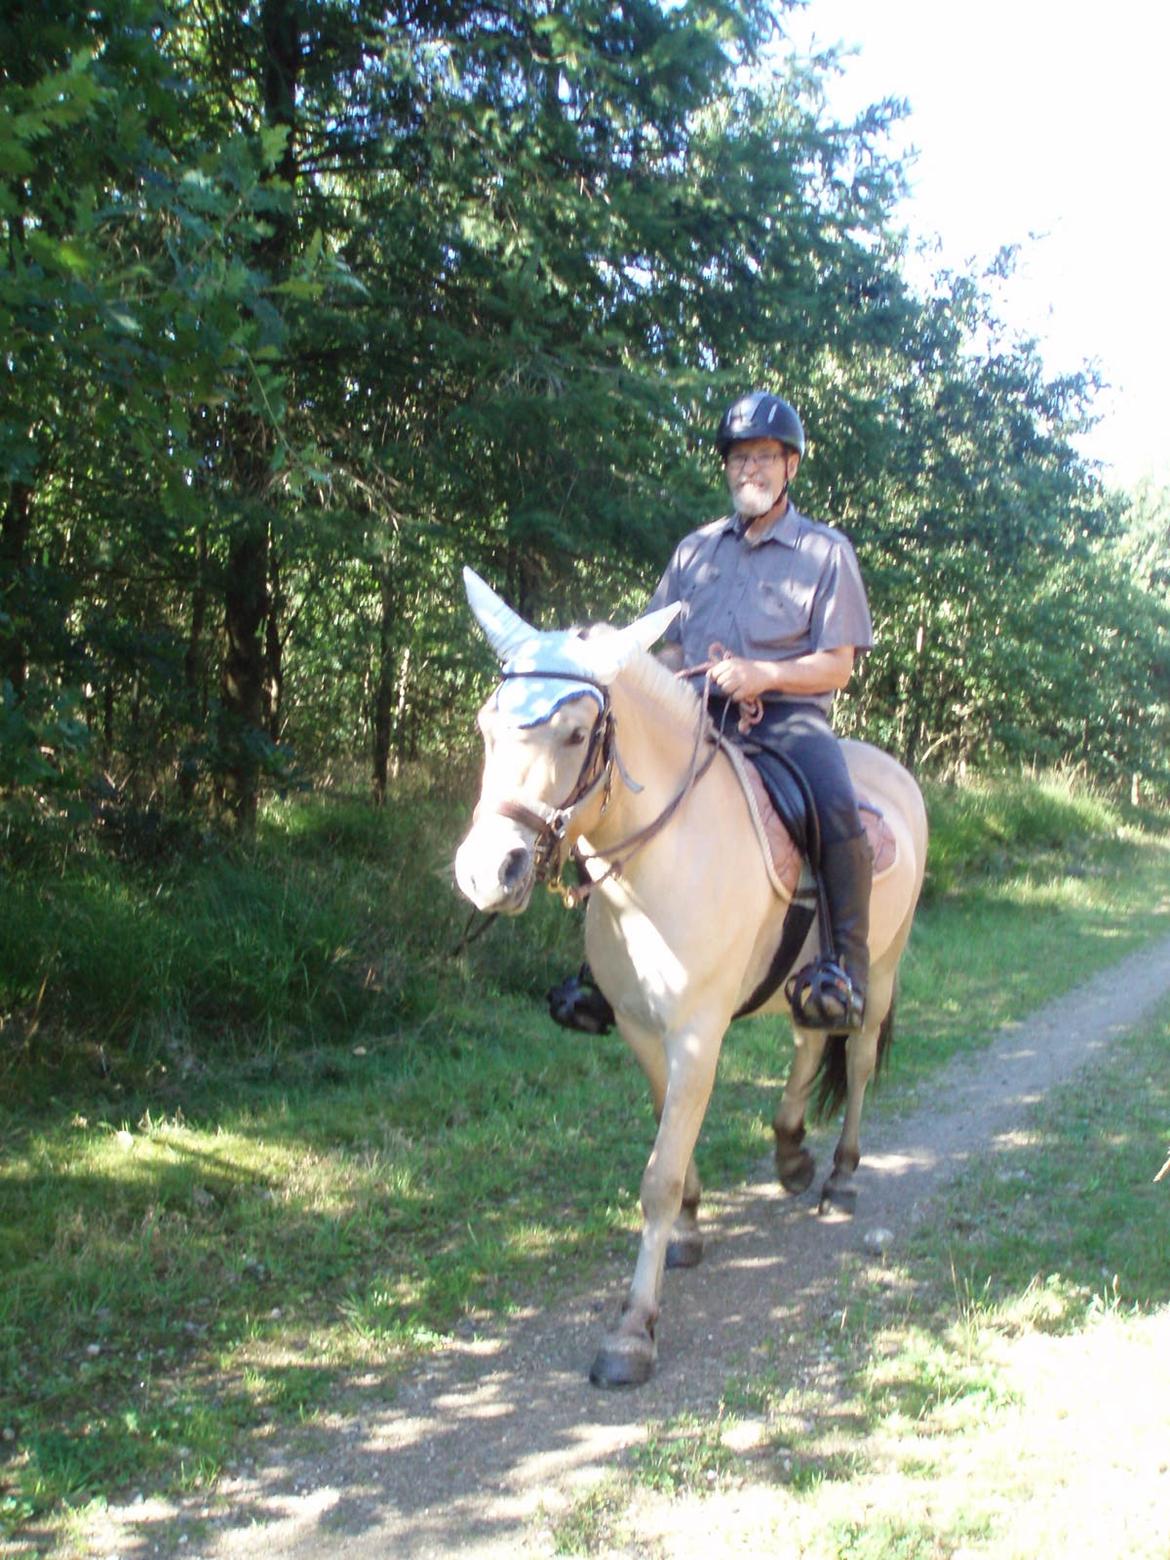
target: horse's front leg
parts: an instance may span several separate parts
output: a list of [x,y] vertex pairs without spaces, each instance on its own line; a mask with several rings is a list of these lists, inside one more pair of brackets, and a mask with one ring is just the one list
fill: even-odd
[[622,1022],[622,1028],[650,1080],[659,1120],[656,1140],[641,1183],[643,1231],[633,1279],[615,1328],[606,1334],[589,1374],[594,1385],[609,1387],[640,1385],[651,1377],[657,1355],[656,1335],[662,1279],[672,1245],[693,1253],[698,1234],[695,1216],[700,1191],[692,1157],[714,1082],[722,1025],[694,1025],[657,1042],[661,1062],[654,1062],[649,1032]]
[[[703,1243],[698,1221],[698,1211],[701,1199],[701,1185],[693,1153],[686,1168],[680,1209],[673,1226],[667,1247],[665,1268],[683,1268],[697,1266],[703,1255]],[[666,1049],[661,1034],[645,1027],[622,1015],[617,1020],[619,1029],[647,1079],[650,1089],[655,1121],[661,1123],[667,1088],[667,1072]]]

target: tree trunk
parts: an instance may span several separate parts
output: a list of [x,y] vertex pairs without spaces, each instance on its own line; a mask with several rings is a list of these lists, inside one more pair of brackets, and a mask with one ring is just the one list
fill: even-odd
[[110,769],[113,760],[115,731],[115,692],[112,677],[107,677],[103,690],[102,748],[101,753],[103,767]]
[[268,611],[267,568],[269,539],[267,515],[254,517],[239,529],[230,547],[225,594],[225,626],[227,641],[222,684],[223,715],[219,741],[224,765],[223,799],[239,826],[247,832],[254,827],[258,803],[260,746],[256,739],[264,732],[266,669],[261,627]]
[[390,564],[384,561],[378,572],[381,601],[378,671],[374,702],[373,735],[373,798],[375,805],[380,806],[385,802],[389,776],[392,724],[395,694],[393,634],[395,613],[395,598]]
[[394,723],[394,741],[395,751],[400,761],[414,761],[419,757],[421,732],[419,701],[410,697],[410,646],[404,650],[398,676],[396,709]]
[[265,632],[266,666],[265,698],[266,704],[265,714],[268,734],[274,744],[280,740],[282,719],[283,689],[283,657],[284,641],[281,634],[282,613],[285,602],[280,586],[279,561],[275,549],[269,546],[269,562],[271,586]]
[[[204,531],[199,538],[198,566],[191,610],[191,621],[184,658],[184,693],[190,745],[194,746],[195,734],[202,731],[206,724],[206,660],[203,643],[208,603],[206,571],[207,557],[207,539]],[[190,805],[194,798],[197,771],[193,753],[189,750],[180,756],[179,771],[179,792],[184,805]]]
[[16,623],[20,614],[20,582],[25,566],[25,557],[31,526],[31,491],[25,483],[13,482],[0,521],[0,608],[10,619],[9,625],[0,622],[0,679],[10,683],[18,699],[23,696],[27,677],[27,651]]
[[[248,833],[254,827],[259,797],[260,757],[268,739],[267,718],[271,711],[264,625],[270,609],[268,587],[271,526],[268,507],[271,443],[269,431],[260,416],[243,414],[229,431],[227,457],[243,511],[229,546],[225,610],[227,647],[222,684],[223,716],[220,741],[224,773],[222,797],[240,828]],[[296,91],[303,58],[296,6],[290,0],[263,0],[258,17],[263,49],[263,117],[267,126],[287,128],[288,135],[276,176],[293,190],[297,174],[295,138]],[[283,279],[290,265],[295,229],[293,211],[276,208],[269,215],[270,233],[255,245],[256,266],[273,282]]]

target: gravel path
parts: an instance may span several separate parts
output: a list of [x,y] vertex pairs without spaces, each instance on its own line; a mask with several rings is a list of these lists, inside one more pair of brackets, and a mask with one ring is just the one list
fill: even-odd
[[481,1560],[548,1553],[547,1525],[540,1520],[589,1487],[622,1450],[644,1439],[646,1424],[689,1410],[713,1414],[729,1377],[759,1361],[763,1340],[798,1336],[832,1308],[843,1260],[866,1251],[866,1238],[897,1241],[972,1157],[1008,1151],[1031,1106],[1055,1085],[1106,1056],[1111,1041],[1147,1020],[1170,995],[1170,938],[1146,947],[998,1037],[989,1049],[952,1063],[934,1087],[945,1106],[865,1122],[857,1217],[850,1223],[816,1219],[814,1193],[830,1157],[833,1134],[823,1130],[810,1139],[820,1165],[814,1190],[795,1200],[782,1196],[764,1162],[748,1184],[704,1202],[706,1255],[700,1268],[666,1275],[657,1376],[639,1392],[611,1394],[592,1389],[585,1378],[603,1324],[619,1304],[634,1256],[611,1265],[592,1292],[505,1323],[489,1336],[468,1337],[409,1373],[387,1403],[376,1380],[359,1384],[360,1405],[312,1438],[311,1450],[270,1449],[255,1469],[222,1482],[215,1506],[154,1503],[110,1509],[93,1535],[91,1553],[128,1560],[160,1554],[219,1560],[276,1554],[305,1560],[474,1556]]

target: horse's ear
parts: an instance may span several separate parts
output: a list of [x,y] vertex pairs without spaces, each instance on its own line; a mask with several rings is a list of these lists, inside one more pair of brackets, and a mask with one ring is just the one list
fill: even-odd
[[612,681],[624,665],[639,651],[649,651],[674,620],[681,608],[680,602],[645,615],[614,634],[596,641],[600,665],[597,671],[598,679],[604,682]]
[[677,602],[642,616],[622,631],[624,636],[629,636],[643,651],[649,651],[659,640],[681,611],[681,603]]
[[527,623],[505,603],[501,597],[473,570],[465,566],[462,572],[465,589],[470,606],[483,632],[502,663],[507,661],[520,644],[540,632]]

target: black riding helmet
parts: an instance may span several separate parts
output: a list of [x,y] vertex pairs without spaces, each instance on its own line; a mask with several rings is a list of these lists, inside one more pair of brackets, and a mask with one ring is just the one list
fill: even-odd
[[798,413],[788,402],[767,392],[753,391],[739,398],[724,414],[719,426],[716,442],[721,457],[725,460],[730,447],[735,443],[758,438],[772,438],[793,449],[803,458],[805,451],[805,435]]

